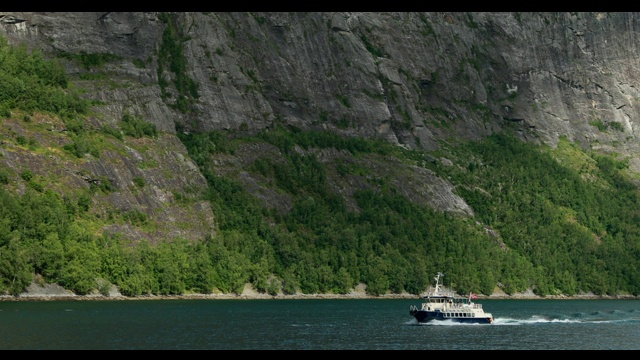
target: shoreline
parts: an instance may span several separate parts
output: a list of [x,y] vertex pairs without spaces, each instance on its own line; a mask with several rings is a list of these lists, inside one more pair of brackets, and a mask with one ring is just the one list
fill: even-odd
[[[257,295],[233,294],[185,294],[181,295],[147,295],[131,297],[125,296],[81,295],[56,295],[34,296],[22,296],[0,295],[0,302],[23,302],[72,301],[127,301],[150,300],[293,300],[316,299],[350,300],[357,299],[410,299],[421,300],[420,296],[415,295],[393,294],[387,294],[378,296],[366,295],[336,294],[316,294],[272,295],[263,294]],[[542,296],[523,296],[519,295],[495,296],[478,295],[478,301],[487,300],[640,300],[640,297],[631,295],[580,295],[570,296],[564,295]]]
[[[229,293],[193,294],[171,295],[160,295],[124,296],[114,289],[107,296],[97,293],[85,295],[78,295],[55,284],[47,284],[41,285],[34,283],[29,286],[25,292],[17,296],[9,295],[0,295],[0,302],[7,301],[16,301],[20,302],[31,301],[115,301],[158,300],[248,300],[269,299],[278,300],[311,299],[413,299],[420,300],[423,296],[409,293],[393,294],[387,294],[376,296],[366,294],[364,286],[360,285],[348,294],[304,294],[300,293],[289,295],[282,294],[272,295],[255,291],[248,283],[241,294]],[[572,300],[582,299],[587,300],[613,300],[617,299],[628,300],[639,300],[640,296],[636,296],[627,294],[611,295],[580,294],[571,296],[565,295],[551,295],[542,297],[534,294],[531,290],[520,293],[509,295],[497,289],[492,295],[477,294],[479,301],[484,300],[557,300],[561,299]]]

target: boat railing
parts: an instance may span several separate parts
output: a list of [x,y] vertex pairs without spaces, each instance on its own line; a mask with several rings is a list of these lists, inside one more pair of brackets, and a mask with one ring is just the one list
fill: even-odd
[[437,296],[446,296],[453,297],[456,295],[455,292],[451,291],[435,290],[430,290],[427,294],[427,296],[432,296],[430,297]]
[[452,303],[443,303],[444,306],[450,308],[467,308],[478,309],[482,309],[482,304],[474,303],[463,303],[456,302]]

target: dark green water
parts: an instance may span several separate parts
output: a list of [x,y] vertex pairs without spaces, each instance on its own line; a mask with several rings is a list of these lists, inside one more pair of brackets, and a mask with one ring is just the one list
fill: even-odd
[[308,349],[383,349],[387,350],[432,349],[448,350],[553,349],[640,349],[640,300],[482,300],[485,311],[493,313],[495,321],[492,325],[469,325],[457,324],[417,325],[409,313],[409,305],[419,305],[420,300],[394,299],[370,299],[366,300],[177,300],[0,302],[0,349],[253,349],[257,350]]

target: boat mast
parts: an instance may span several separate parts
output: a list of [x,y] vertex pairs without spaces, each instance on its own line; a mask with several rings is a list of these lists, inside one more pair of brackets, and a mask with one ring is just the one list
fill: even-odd
[[436,277],[435,278],[436,282],[434,294],[436,294],[436,296],[439,292],[439,286],[440,288],[439,282],[439,278],[444,276],[444,274],[440,272],[438,272]]

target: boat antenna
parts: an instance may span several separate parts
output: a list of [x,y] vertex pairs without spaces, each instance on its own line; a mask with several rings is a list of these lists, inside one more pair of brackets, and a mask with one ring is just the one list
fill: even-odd
[[435,276],[436,283],[435,290],[435,294],[438,294],[440,285],[439,284],[439,279],[440,277],[444,277],[444,274],[440,272],[438,272],[436,278]]

